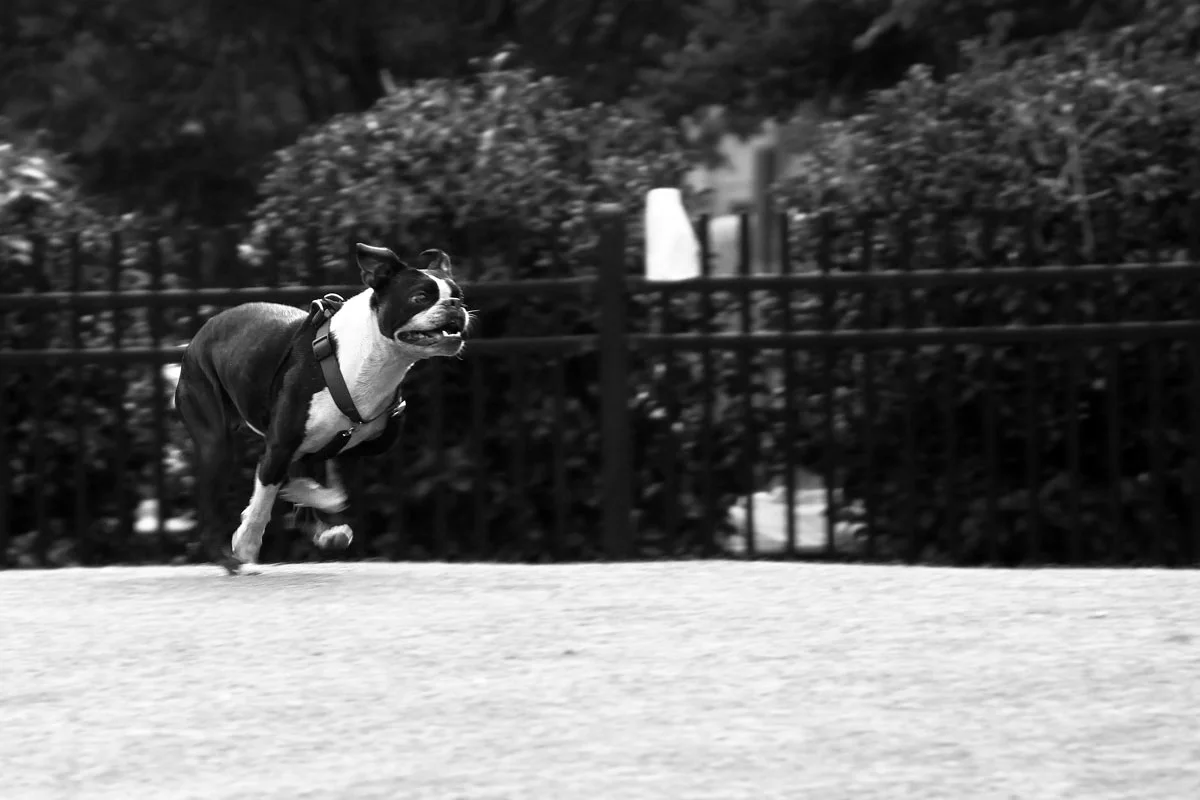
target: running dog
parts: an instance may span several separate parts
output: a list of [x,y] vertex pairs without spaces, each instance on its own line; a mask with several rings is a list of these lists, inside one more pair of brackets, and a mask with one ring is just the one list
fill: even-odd
[[[365,289],[345,301],[333,294],[313,302],[309,312],[275,303],[251,302],[221,312],[207,320],[184,350],[174,401],[193,442],[197,511],[208,557],[234,575],[256,560],[277,497],[314,510],[317,520],[310,532],[318,546],[346,548],[353,536],[345,514],[348,498],[337,467],[337,457],[354,450],[354,456],[381,454],[395,444],[405,403],[399,389],[410,368],[421,359],[459,355],[470,320],[460,287],[454,281],[449,257],[439,249],[423,251],[424,268],[409,267],[390,249],[358,243],[355,254]],[[257,464],[252,494],[229,543],[223,533],[222,495],[233,462],[234,434],[240,423],[264,439],[265,449]],[[313,478],[322,463],[328,467],[325,486]]]

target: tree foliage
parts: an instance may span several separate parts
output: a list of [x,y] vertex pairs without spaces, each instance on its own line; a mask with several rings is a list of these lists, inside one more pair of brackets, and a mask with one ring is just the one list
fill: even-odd
[[108,2],[13,0],[0,10],[0,113],[23,130],[47,130],[49,145],[68,154],[88,188],[119,196],[125,203],[206,222],[227,223],[249,208],[265,157],[307,128],[340,113],[364,111],[386,93],[389,82],[400,84],[432,77],[461,77],[473,71],[475,62],[511,44],[531,66],[570,78],[580,100],[614,99],[627,90],[636,74],[670,40],[679,0],[598,0],[584,4],[562,0],[465,0],[453,4],[431,0],[330,0],[186,3],[179,0],[115,0]]
[[734,130],[751,131],[765,118],[788,118],[802,100],[849,101],[850,108],[868,92],[895,84],[913,64],[928,65],[936,76],[945,76],[963,67],[960,45],[975,38],[1010,47],[1036,47],[1066,33],[1094,33],[1100,42],[1157,39],[1179,47],[1194,46],[1196,9],[1188,0],[1070,0],[1054,3],[1033,3],[1020,0],[762,0],[746,3],[723,0],[695,0],[685,10],[687,35],[683,46],[664,55],[661,66],[648,70],[643,86],[668,113],[678,117],[710,104],[724,106]]
[[111,194],[128,206],[207,223],[234,222],[250,208],[268,154],[337,114],[364,111],[395,85],[428,78],[464,78],[499,50],[509,49],[513,63],[561,78],[577,103],[643,97],[675,120],[713,105],[725,106],[735,130],[750,131],[766,117],[787,117],[802,100],[847,97],[891,85],[914,63],[930,64],[938,76],[958,68],[958,44],[966,38],[989,35],[996,43],[1035,42],[1074,28],[1114,35],[1128,28],[1179,46],[1194,38],[1195,12],[1185,0],[1082,0],[1038,4],[1005,0],[758,0],[748,3],[719,0],[432,0],[330,0],[184,3],[180,0],[115,0],[107,2],[12,0],[0,9],[0,113],[21,130],[47,132],[46,145],[69,156],[86,189]]

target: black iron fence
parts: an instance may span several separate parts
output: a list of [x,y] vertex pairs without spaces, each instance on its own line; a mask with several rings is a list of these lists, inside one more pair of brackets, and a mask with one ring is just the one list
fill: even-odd
[[[1191,565],[1200,561],[1200,323],[1194,318],[1196,247],[1159,243],[1075,249],[1039,244],[1043,222],[992,215],[883,230],[872,219],[839,228],[825,220],[781,220],[777,272],[752,276],[746,220],[738,275],[653,284],[635,275],[620,209],[604,209],[594,269],[571,277],[465,282],[469,303],[555,316],[568,301],[589,309],[549,335],[523,336],[518,326],[471,341],[463,362],[431,362],[414,371],[405,436],[393,456],[350,475],[358,535],[347,558],[555,559],[740,555],[1002,564],[1051,562]],[[269,269],[260,285],[205,289],[199,270],[165,271],[159,242],[140,250],[140,284],[129,287],[119,254],[85,274],[78,250],[34,247],[31,290],[0,296],[4,327],[0,405],[0,559],[8,566],[192,560],[200,557],[191,528],[188,446],[169,407],[169,382],[162,367],[178,361],[184,340],[215,310],[254,299],[301,304],[326,292],[355,293],[360,287],[337,280],[282,287]],[[318,558],[279,520],[264,557]],[[243,486],[246,493],[256,445],[248,439]]]

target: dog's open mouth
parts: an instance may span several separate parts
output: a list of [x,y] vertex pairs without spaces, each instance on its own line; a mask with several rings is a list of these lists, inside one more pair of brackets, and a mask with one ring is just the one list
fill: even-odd
[[446,321],[440,329],[434,329],[418,331],[406,331],[398,332],[395,336],[396,340],[401,343],[421,347],[428,347],[447,339],[460,339],[462,332],[462,324],[458,321]]

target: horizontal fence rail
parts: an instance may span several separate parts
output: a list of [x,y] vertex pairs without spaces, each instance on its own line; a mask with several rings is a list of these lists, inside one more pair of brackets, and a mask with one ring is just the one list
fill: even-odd
[[[912,288],[1034,286],[1110,281],[1116,278],[1143,280],[1195,279],[1200,268],[1192,262],[1171,263],[992,268],[785,275],[757,275],[693,278],[662,284],[635,277],[625,279],[630,291],[670,291],[674,293],[749,290],[791,291],[798,290],[863,290],[893,288]],[[302,303],[329,292],[349,296],[362,291],[361,284],[333,284],[318,286],[263,287],[26,293],[5,295],[6,309],[42,311],[79,309],[166,308],[198,303],[232,305],[248,302]],[[552,278],[463,285],[473,299],[535,295],[561,296],[594,291],[595,278]]]
[[[587,274],[462,282],[469,304],[479,307],[482,330],[471,335],[464,360],[424,364],[405,385],[410,418],[394,457],[354,467],[356,539],[348,557],[557,559],[670,555],[826,558],[962,563],[1200,563],[1200,446],[1200,320],[1194,315],[1196,262],[1156,259],[1153,245],[1129,259],[1072,258],[1046,265],[1033,244],[986,267],[987,242],[967,254],[948,244],[915,248],[902,229],[890,240],[873,231],[810,234],[808,251],[784,220],[776,226],[776,274],[753,274],[749,217],[741,217],[734,274],[714,275],[706,220],[700,223],[701,277],[656,283],[636,275],[618,209],[601,214],[601,241]],[[39,244],[28,289],[0,294],[5,338],[0,354],[0,428],[12,458],[0,459],[0,565],[199,559],[190,524],[187,443],[170,407],[168,372],[204,319],[222,308],[256,300],[301,305],[330,292],[350,296],[363,289],[307,258],[303,284],[282,285],[268,263],[265,284],[205,287],[192,261],[168,289],[163,258],[154,246],[144,251],[138,266],[150,278],[126,287],[118,249],[111,251],[102,283],[84,281],[76,251],[66,270],[36,272],[54,253]],[[310,559],[315,555],[277,536],[279,551]],[[241,475],[250,475],[256,443],[250,439]]]
[[[29,366],[56,364],[168,364],[181,362],[186,344],[156,348],[95,348],[84,350],[59,349],[0,351],[0,365]],[[486,339],[468,340],[471,354],[491,355],[542,352],[549,354],[569,354],[596,349],[597,339],[595,335],[554,337],[516,337],[490,340]]]
[[752,350],[798,348],[836,349],[853,347],[956,346],[1042,342],[1052,339],[1062,342],[1099,343],[1108,342],[1137,342],[1200,338],[1200,322],[1167,321],[1163,322],[1066,325],[942,328],[901,328],[737,334],[639,334],[629,336],[632,345],[654,350]]
[[[347,298],[364,290],[363,284],[330,284],[318,286],[164,289],[160,290],[146,289],[72,292],[56,291],[5,295],[8,310],[47,311],[81,309],[148,309],[167,308],[196,304],[218,304],[229,306],[250,302],[273,302],[289,304],[299,304],[333,292]],[[476,285],[464,284],[474,300],[519,296],[535,293],[544,296],[557,296],[589,291],[594,287],[595,280],[586,278],[557,278],[498,282]]]
[[[772,349],[914,346],[920,347],[986,345],[1042,342],[1051,337],[1061,342],[1093,343],[1140,342],[1159,340],[1200,339],[1200,322],[1169,321],[1165,322],[956,328],[847,330],[781,333],[669,334],[631,334],[626,338],[631,347],[653,351],[752,351]],[[160,364],[179,363],[187,345],[158,348],[98,348],[80,351],[65,349],[0,351],[0,364],[23,366],[94,363],[119,364],[145,363]],[[572,336],[469,340],[472,354],[492,355],[541,352],[549,354],[581,353],[599,349],[599,335],[578,335]]]

